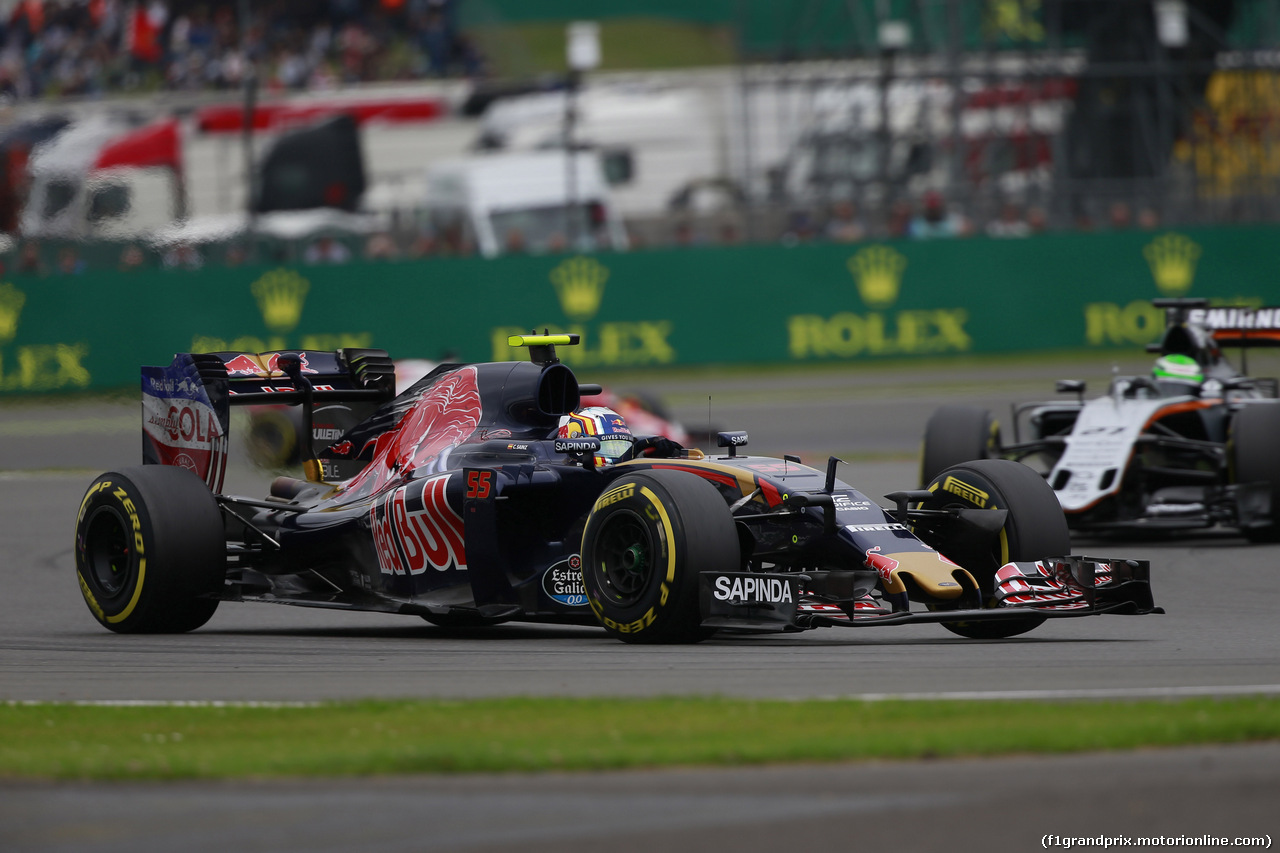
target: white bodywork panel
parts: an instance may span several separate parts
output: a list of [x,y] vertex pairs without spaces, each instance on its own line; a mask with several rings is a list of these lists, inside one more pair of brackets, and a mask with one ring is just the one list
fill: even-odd
[[[1069,436],[1065,439],[1066,449],[1047,479],[1052,484],[1057,482],[1062,472],[1071,472],[1065,487],[1055,492],[1065,512],[1077,512],[1088,508],[1103,498],[1118,492],[1133,452],[1134,444],[1145,427],[1160,410],[1194,399],[1189,397],[1138,399],[1124,398],[1113,395],[1089,401],[1082,409]],[[1105,489],[1101,485],[1108,470],[1116,471]]]

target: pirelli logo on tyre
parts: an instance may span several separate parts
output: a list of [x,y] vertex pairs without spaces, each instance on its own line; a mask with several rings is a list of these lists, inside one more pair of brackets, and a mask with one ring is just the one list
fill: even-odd
[[635,486],[632,484],[627,484],[606,492],[599,497],[592,509],[597,511],[618,502],[632,497],[635,493]]
[[582,552],[582,581],[586,602],[602,625],[609,631],[622,635],[635,635],[662,623],[673,596],[677,572],[675,531],[662,498],[643,482],[626,481],[608,490],[597,499],[584,532]]
[[631,622],[623,623],[603,615],[597,610],[596,614],[603,626],[607,629],[621,633],[637,633],[652,624],[656,618],[655,609],[651,607],[646,612],[644,616]]
[[[87,515],[90,526],[99,514],[115,515],[125,528],[120,531],[126,538],[125,557],[135,564],[131,595],[126,582],[122,582],[121,590],[103,592],[110,603],[110,598],[128,595],[128,600],[118,612],[107,613],[85,576],[90,558],[82,537],[78,538],[77,569],[78,585],[89,608],[100,621],[116,624],[128,619],[140,601],[146,577],[147,565],[146,539],[143,534],[142,523],[137,504],[125,486],[115,484],[110,480],[102,480],[90,487],[82,501],[77,517],[77,531],[86,521]],[[111,573],[124,570],[112,565]],[[119,515],[118,510],[123,510],[123,516]]]
[[958,479],[954,476],[948,475],[943,484],[942,489],[966,500],[981,508],[986,508],[990,497],[989,493]]

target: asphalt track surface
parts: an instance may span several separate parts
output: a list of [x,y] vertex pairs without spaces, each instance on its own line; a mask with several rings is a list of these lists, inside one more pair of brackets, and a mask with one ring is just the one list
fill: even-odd
[[[0,701],[301,701],[366,697],[635,696],[714,694],[748,697],[1161,697],[1280,693],[1280,631],[1276,627],[1278,546],[1251,545],[1226,533],[1128,541],[1077,541],[1076,552],[1151,559],[1154,593],[1166,616],[1057,619],[1023,637],[993,642],[962,640],[935,626],[824,630],[797,635],[716,639],[693,647],[637,648],[614,642],[594,629],[507,625],[468,631],[446,631],[406,617],[226,603],[204,629],[179,637],[119,637],[98,627],[78,595],[72,564],[73,515],[86,485],[102,470],[139,461],[141,439],[135,399],[6,402],[0,412],[0,521],[5,594],[0,599]],[[1045,835],[1275,836],[1274,804],[1280,794],[1280,745],[1068,758],[542,777],[502,777],[209,785],[0,785],[0,850],[274,849],[361,850],[773,849],[798,843],[858,843],[868,848],[1030,850]],[[685,373],[665,379],[613,377],[615,387],[639,383],[660,392],[678,420],[750,431],[752,454],[794,453],[819,468],[830,453],[847,460],[840,476],[873,497],[916,485],[916,457],[925,419],[942,402],[978,402],[1003,415],[1011,402],[1051,398],[1054,378],[1084,378],[1097,391],[1106,386],[1108,364],[1095,360],[1081,364],[1007,361],[763,373]],[[228,492],[260,497],[270,476],[237,461],[229,474]]]

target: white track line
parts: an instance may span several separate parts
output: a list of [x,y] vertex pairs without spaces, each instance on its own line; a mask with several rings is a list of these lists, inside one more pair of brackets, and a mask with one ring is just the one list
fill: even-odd
[[[1280,684],[1264,685],[1241,685],[1047,690],[965,691],[920,693],[874,693],[785,698],[765,697],[737,697],[744,701],[766,702],[837,701],[942,701],[953,700],[976,701],[1012,701],[1142,699],[1168,699],[1259,695],[1268,696],[1280,695]],[[73,700],[69,701],[7,700],[2,703],[9,706],[60,705],[101,707],[200,707],[223,708],[309,708],[362,700],[292,701],[216,700],[140,700]],[[428,702],[454,702],[467,700],[426,698]],[[589,700],[607,697],[582,697]]]
[[11,706],[57,705],[103,707],[197,707],[220,708],[301,708],[318,707],[327,703],[315,701],[306,702],[215,700],[81,700],[59,701],[27,700],[8,700],[4,704]]
[[822,697],[831,700],[890,701],[957,700],[1061,700],[1084,699],[1166,699],[1252,695],[1280,695],[1280,684],[1265,685],[1239,685],[1127,688],[1040,690],[968,691],[894,694],[888,693],[854,694]]

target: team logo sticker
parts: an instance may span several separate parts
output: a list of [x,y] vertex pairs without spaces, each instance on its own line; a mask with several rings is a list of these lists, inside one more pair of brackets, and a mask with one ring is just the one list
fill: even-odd
[[567,559],[553,565],[543,574],[542,588],[549,598],[563,605],[576,607],[588,604],[581,573],[581,559],[577,553]]

